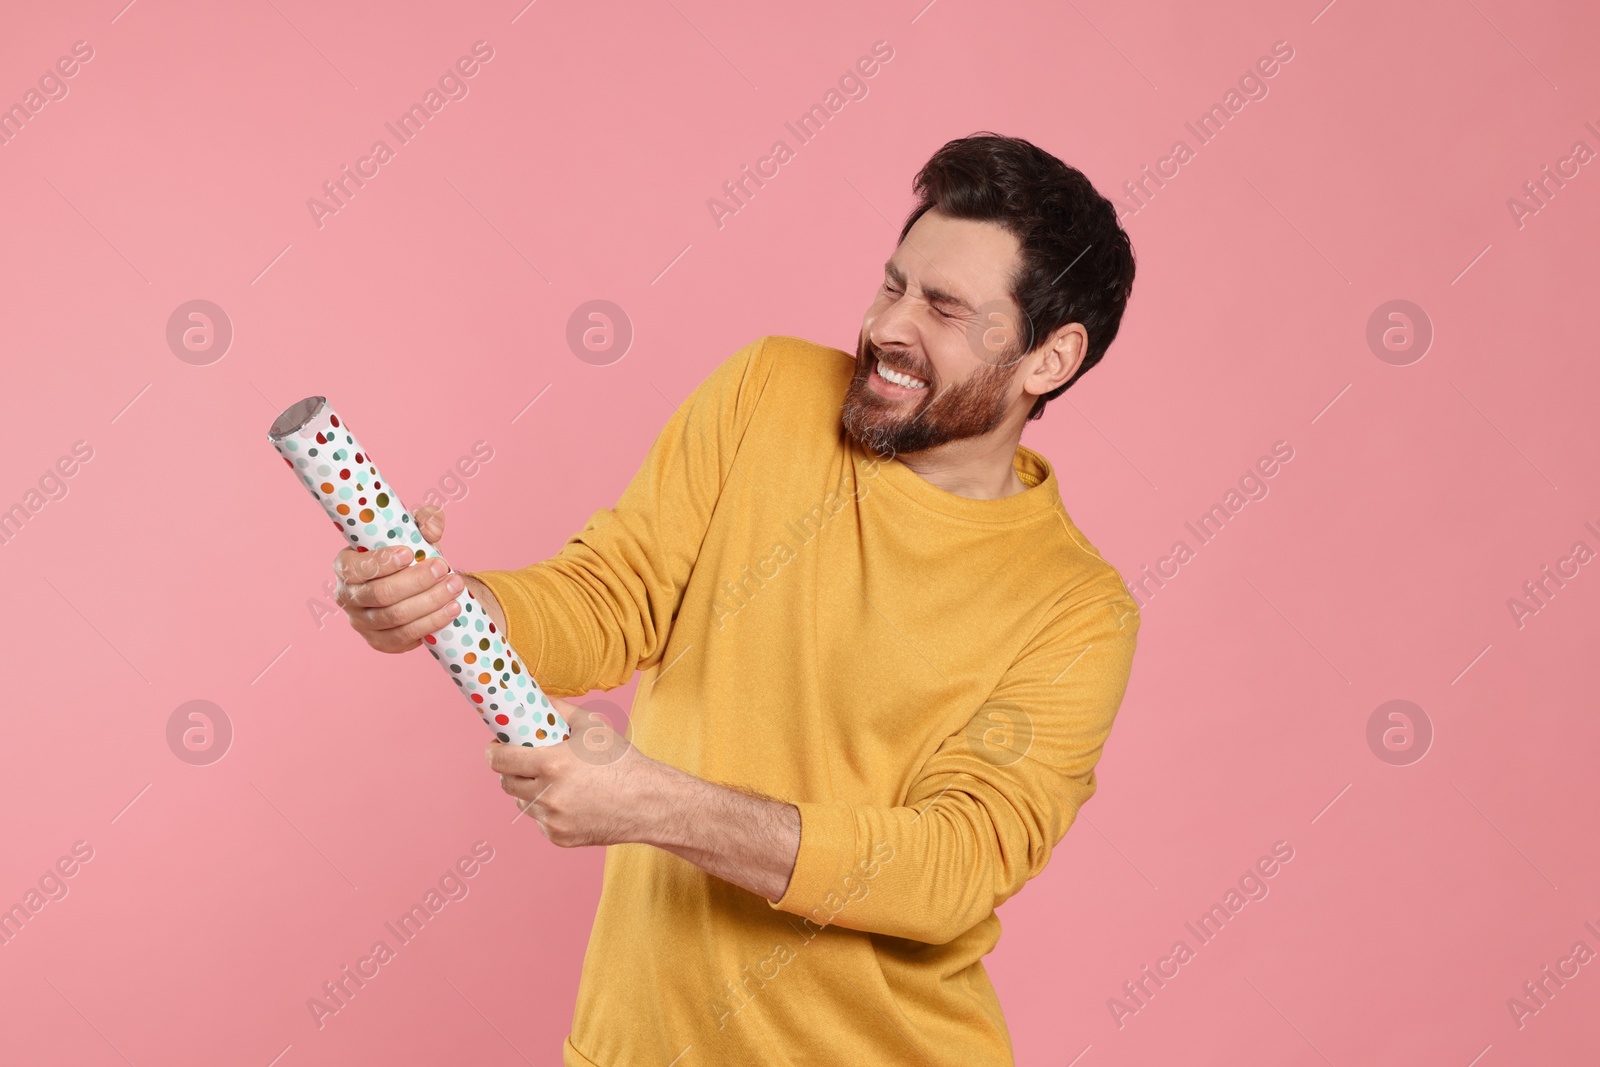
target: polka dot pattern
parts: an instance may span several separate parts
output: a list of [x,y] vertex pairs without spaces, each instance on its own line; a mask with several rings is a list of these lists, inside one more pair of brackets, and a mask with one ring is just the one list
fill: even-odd
[[[437,549],[422,537],[411,516],[377,468],[371,456],[322,397],[311,397],[294,404],[279,419],[279,424],[306,410],[312,412],[295,429],[269,433],[269,440],[327,514],[346,542],[363,553],[395,545],[410,547],[417,562],[441,556]],[[465,588],[456,598],[462,609],[445,627],[424,637],[423,645],[442,667],[486,725],[500,741],[534,747],[558,743],[570,736],[570,727],[558,713],[471,592]]]

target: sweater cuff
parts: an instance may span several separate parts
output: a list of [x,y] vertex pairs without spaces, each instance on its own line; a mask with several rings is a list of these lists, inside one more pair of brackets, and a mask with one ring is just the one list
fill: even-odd
[[497,570],[460,572],[483,582],[494,595],[505,616],[507,633],[502,638],[524,662],[531,676],[546,694],[554,696],[580,696],[588,692],[587,688],[572,690],[562,686],[563,678],[576,673],[583,654],[572,642],[571,635],[545,625],[549,606],[557,602],[555,590],[547,583],[549,579],[532,567],[515,571]]
[[801,821],[800,843],[791,879],[782,899],[768,904],[771,908],[810,918],[824,926],[840,910],[847,890],[846,879],[860,858],[856,849],[856,820],[852,806],[845,803],[797,803]]

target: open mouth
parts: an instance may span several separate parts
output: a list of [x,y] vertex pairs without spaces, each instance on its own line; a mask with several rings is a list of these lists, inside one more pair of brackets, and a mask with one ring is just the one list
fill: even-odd
[[887,366],[882,360],[878,360],[875,365],[875,372],[879,378],[888,383],[903,389],[914,390],[926,388],[928,384],[925,380],[894,369]]

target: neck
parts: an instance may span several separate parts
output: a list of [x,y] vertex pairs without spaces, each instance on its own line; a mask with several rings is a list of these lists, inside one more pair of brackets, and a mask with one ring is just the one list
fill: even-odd
[[896,457],[915,473],[931,484],[959,496],[976,499],[999,499],[1021,493],[1028,488],[1015,473],[1014,459],[1021,436],[1019,430],[954,441],[922,452],[900,455]]

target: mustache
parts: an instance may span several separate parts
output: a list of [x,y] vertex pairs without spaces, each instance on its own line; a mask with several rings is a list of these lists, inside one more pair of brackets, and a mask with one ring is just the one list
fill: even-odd
[[[933,379],[930,371],[924,369],[901,353],[887,353],[866,341],[862,346],[862,354],[873,361],[880,360],[892,369],[920,378],[931,383]],[[872,367],[864,363],[863,373],[870,373]]]

